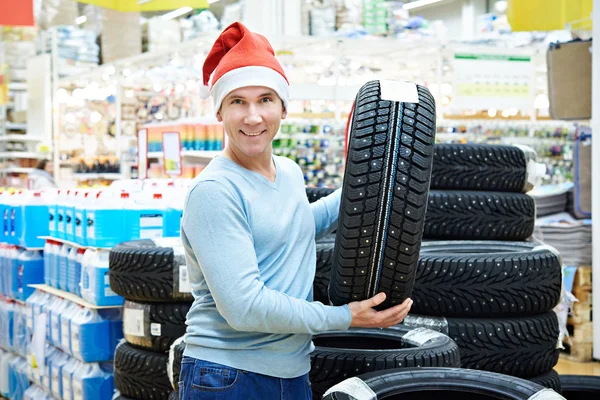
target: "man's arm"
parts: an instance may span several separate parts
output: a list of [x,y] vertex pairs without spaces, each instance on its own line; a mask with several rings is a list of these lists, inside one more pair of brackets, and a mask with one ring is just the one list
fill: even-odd
[[316,238],[317,240],[327,235],[337,228],[342,189],[340,188],[329,195],[318,200],[310,204],[312,213],[315,221],[316,231]]
[[182,229],[188,242],[183,244],[191,247],[196,257],[218,310],[231,327],[237,330],[287,334],[296,333],[306,333],[313,334],[338,329],[347,329],[351,322],[352,317],[348,306],[334,307],[291,297],[283,293],[267,288],[261,280],[250,228],[240,199],[221,183],[213,181],[199,182],[190,193],[187,200],[182,223]]

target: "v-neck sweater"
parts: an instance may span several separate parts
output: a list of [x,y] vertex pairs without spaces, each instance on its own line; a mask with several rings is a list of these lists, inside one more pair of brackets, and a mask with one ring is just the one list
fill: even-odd
[[313,301],[313,286],[316,264],[316,239],[329,233],[337,226],[341,189],[311,205],[307,200],[303,175],[298,165],[286,158],[275,156],[276,177],[273,183],[261,174],[246,169],[226,157],[218,156],[195,179],[187,195],[182,222],[181,233],[194,302],[187,316],[187,326],[185,355],[248,371],[281,378],[293,378],[306,374],[310,369],[310,354],[313,350],[312,335],[332,330],[346,330],[351,322],[351,314],[347,305],[334,307]]

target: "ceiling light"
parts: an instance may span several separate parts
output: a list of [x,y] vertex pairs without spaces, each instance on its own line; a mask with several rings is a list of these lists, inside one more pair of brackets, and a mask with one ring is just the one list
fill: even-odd
[[87,17],[84,15],[76,18],[75,21],[77,25],[80,25],[86,22],[87,21]]
[[408,10],[414,9],[417,8],[428,5],[434,4],[439,2],[443,0],[417,0],[403,5],[403,9]]
[[181,16],[188,13],[193,10],[193,8],[188,6],[187,6],[172,11],[161,16],[162,20],[170,20]]

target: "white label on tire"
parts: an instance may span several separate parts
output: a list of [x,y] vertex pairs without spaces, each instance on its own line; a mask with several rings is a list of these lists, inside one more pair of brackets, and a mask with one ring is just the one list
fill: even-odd
[[189,281],[188,270],[186,265],[181,265],[179,268],[179,292],[182,293],[190,293],[191,291],[191,287]]
[[335,385],[325,392],[323,398],[332,393],[342,393],[346,394],[355,400],[376,400],[377,396],[375,392],[363,381],[357,377],[352,377],[341,382]]
[[143,337],[144,335],[144,310],[139,310],[126,308],[124,311],[125,314],[123,320],[124,329],[124,333],[128,335]]
[[419,103],[418,93],[416,84],[409,82],[386,80],[380,80],[381,96],[380,95],[381,100],[386,100],[398,102],[411,103]]
[[421,328],[417,328],[410,331],[403,336],[403,340],[407,342],[416,346],[422,346],[427,342],[433,339],[446,336],[445,335],[427,328]]
[[161,324],[157,323],[151,323],[150,327],[151,329],[151,335],[156,336],[161,336]]
[[554,390],[546,388],[538,392],[531,396],[528,400],[566,400],[564,397],[554,391]]

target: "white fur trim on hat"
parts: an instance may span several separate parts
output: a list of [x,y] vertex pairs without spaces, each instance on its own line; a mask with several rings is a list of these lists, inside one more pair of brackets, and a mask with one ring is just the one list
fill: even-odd
[[211,91],[215,113],[219,112],[223,99],[231,92],[239,88],[251,86],[261,86],[273,89],[279,96],[287,109],[289,98],[289,85],[286,79],[278,72],[268,67],[258,66],[248,66],[235,69],[228,72],[221,76],[213,85]]

